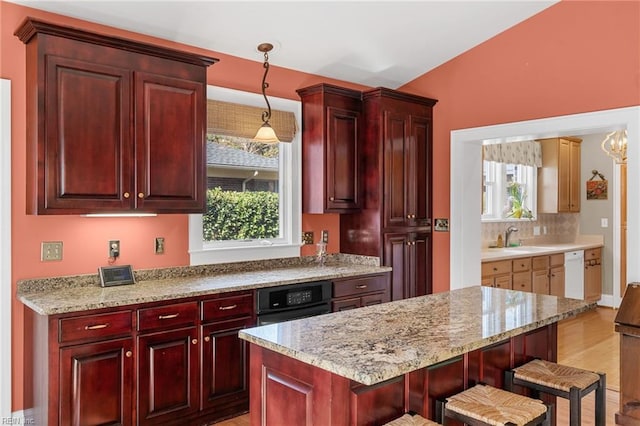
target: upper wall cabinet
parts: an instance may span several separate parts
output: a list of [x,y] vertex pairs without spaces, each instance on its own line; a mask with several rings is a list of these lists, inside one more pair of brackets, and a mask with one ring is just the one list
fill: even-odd
[[211,58],[46,23],[28,18],[14,34],[26,44],[27,74],[27,214],[75,214],[124,212],[195,213],[204,211],[206,196],[205,132],[206,114],[206,68],[218,60]]
[[537,209],[539,213],[553,213],[580,212],[581,164],[581,139],[570,137],[561,137],[539,140],[542,147],[542,167],[538,169],[538,204]]
[[318,84],[297,91],[302,101],[302,144],[303,196],[302,207],[304,213],[348,213],[360,210],[360,144],[362,105],[361,92],[326,84]]

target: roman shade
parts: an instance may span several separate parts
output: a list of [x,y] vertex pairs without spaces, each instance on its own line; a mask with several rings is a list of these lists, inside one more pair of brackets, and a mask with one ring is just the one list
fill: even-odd
[[[250,139],[254,138],[258,129],[263,123],[261,118],[264,108],[256,107],[234,103],[225,102],[214,100],[207,100],[207,134],[212,134],[225,135],[245,138]],[[272,110],[271,114],[270,123],[281,142],[291,142],[295,135],[297,128],[294,114],[291,112]]]
[[520,142],[513,142],[493,144],[483,146],[483,156],[484,160],[510,164],[518,164],[537,167],[541,167],[542,163],[542,151],[540,143],[536,141],[524,141]]

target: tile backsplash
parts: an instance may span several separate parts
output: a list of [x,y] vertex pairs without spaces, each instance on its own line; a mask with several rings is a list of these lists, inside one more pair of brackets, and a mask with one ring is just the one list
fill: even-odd
[[[514,221],[504,222],[485,222],[481,224],[483,247],[495,244],[497,238],[500,233],[504,236],[505,230],[510,226],[514,226],[519,229],[517,233],[512,234],[512,241],[527,240],[535,239],[540,240],[573,241],[579,233],[580,217],[578,213],[560,213],[558,214],[539,214],[537,220],[530,220],[526,219],[515,222]],[[534,236],[534,226],[540,226],[540,236]],[[546,226],[546,234],[543,232]]]

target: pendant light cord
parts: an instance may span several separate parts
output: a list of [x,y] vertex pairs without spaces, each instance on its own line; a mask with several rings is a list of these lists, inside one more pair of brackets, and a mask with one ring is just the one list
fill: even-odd
[[264,62],[263,66],[265,70],[264,75],[262,81],[262,93],[264,98],[267,105],[268,110],[262,113],[262,120],[264,123],[268,123],[270,119],[271,115],[271,109],[270,104],[266,95],[266,89],[270,86],[266,81],[267,76],[269,69],[268,57],[268,53],[264,51]]

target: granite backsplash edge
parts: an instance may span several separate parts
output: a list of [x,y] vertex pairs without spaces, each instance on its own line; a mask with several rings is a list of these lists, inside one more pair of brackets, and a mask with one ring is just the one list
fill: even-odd
[[[166,279],[203,276],[209,276],[246,271],[254,271],[313,266],[317,263],[317,258],[313,256],[302,256],[304,257],[285,258],[202,265],[133,270],[136,282]],[[74,287],[81,287],[100,286],[100,279],[98,273],[93,274],[25,279],[17,281],[17,294],[29,293]],[[380,267],[380,259],[376,257],[339,253],[328,254],[325,261],[327,265],[346,264]]]

